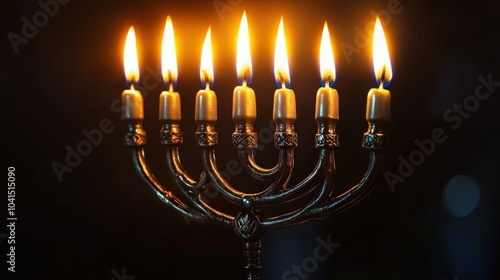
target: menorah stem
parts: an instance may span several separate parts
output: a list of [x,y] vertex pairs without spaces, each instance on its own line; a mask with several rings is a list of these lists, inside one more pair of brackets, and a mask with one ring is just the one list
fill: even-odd
[[261,248],[262,246],[261,237],[245,240],[243,244],[245,267],[244,265],[245,273],[245,280],[260,280],[260,271],[262,267],[261,264]]

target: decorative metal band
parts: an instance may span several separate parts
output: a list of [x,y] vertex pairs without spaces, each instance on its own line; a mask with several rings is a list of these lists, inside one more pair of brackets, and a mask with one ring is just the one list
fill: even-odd
[[216,146],[218,143],[218,136],[217,132],[195,132],[195,137],[197,146],[202,147],[207,147]]
[[124,142],[126,146],[145,146],[146,144],[146,133],[142,126],[138,125],[134,125],[133,127],[129,127],[129,131],[126,133],[125,137]]
[[297,133],[276,132],[275,132],[274,135],[274,143],[275,147],[294,147],[298,146],[298,137]]
[[233,227],[235,231],[241,238],[248,239],[254,236],[259,232],[260,226],[260,221],[258,217],[251,211],[243,211],[238,214],[235,218],[233,222]]
[[169,130],[162,130],[160,136],[160,143],[166,145],[178,145],[182,143],[183,141],[183,133],[181,132],[173,132]]
[[232,135],[232,139],[233,145],[235,148],[242,149],[252,149],[257,148],[258,144],[257,139],[258,141],[257,133],[242,133],[234,132]]
[[315,137],[315,147],[317,148],[321,147],[322,148],[338,148],[339,146],[339,142],[338,135],[329,133],[327,134],[316,134]]
[[387,141],[387,137],[385,134],[379,133],[364,133],[362,146],[367,149],[383,149]]

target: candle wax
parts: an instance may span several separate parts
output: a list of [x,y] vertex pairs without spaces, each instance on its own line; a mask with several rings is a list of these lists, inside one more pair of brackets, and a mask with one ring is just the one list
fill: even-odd
[[254,90],[252,88],[245,86],[236,86],[233,92],[233,100],[232,117],[234,121],[255,121],[257,113],[256,108],[256,102]]
[[369,92],[367,98],[366,120],[371,121],[390,121],[390,114],[391,98],[390,91],[382,88],[372,88]]
[[320,87],[317,92],[316,98],[315,117],[318,119],[334,119],[339,120],[339,99],[337,90],[329,87]]
[[217,122],[217,100],[215,92],[209,89],[199,90],[196,96],[195,115],[195,121]]
[[159,120],[181,121],[181,103],[180,96],[177,92],[169,91],[163,91],[160,96],[159,115]]
[[296,120],[296,106],[295,95],[293,90],[284,88],[276,89],[274,96],[273,117],[276,120]]
[[122,119],[129,120],[144,120],[143,104],[143,100],[142,95],[139,91],[133,89],[129,89],[122,92]]

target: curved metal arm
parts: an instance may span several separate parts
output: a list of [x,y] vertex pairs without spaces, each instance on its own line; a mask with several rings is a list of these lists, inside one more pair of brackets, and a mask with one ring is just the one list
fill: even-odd
[[203,223],[208,221],[205,215],[198,211],[189,207],[175,197],[171,192],[164,189],[162,185],[158,181],[151,171],[148,165],[147,165],[144,153],[144,150],[142,146],[135,146],[132,152],[132,157],[134,165],[137,171],[141,177],[148,185],[151,191],[164,203],[168,206],[172,208],[191,219],[199,222]]
[[235,204],[241,204],[241,198],[246,194],[235,189],[228,183],[226,181],[220,173],[217,168],[216,160],[215,159],[214,148],[204,148],[202,152],[202,157],[203,167],[205,171],[209,176],[213,182],[219,192],[229,201]]
[[284,160],[280,167],[281,170],[273,183],[265,190],[257,196],[264,196],[273,194],[282,189],[286,189],[287,188],[291,178],[294,166],[294,149],[289,147],[280,148],[280,161]]
[[324,149],[320,149],[318,160],[315,167],[309,175],[303,180],[294,186],[287,189],[283,189],[278,193],[273,195],[259,196],[255,198],[256,203],[260,205],[267,205],[285,202],[286,201],[294,201],[303,197],[311,192],[319,184],[321,172],[320,171],[325,161],[328,157],[328,152]]
[[174,183],[184,196],[184,197],[190,201],[192,205],[209,217],[212,221],[221,223],[229,227],[234,217],[213,208],[201,200],[200,193],[206,189],[202,186],[205,182],[205,173],[202,174],[198,183],[191,179],[181,164],[177,146],[167,146],[166,152],[167,168],[169,174]]
[[203,186],[206,180],[206,174],[202,172],[198,181],[198,182],[191,178],[184,168],[181,162],[179,155],[178,146],[167,146],[166,151],[167,164],[168,168],[169,174],[171,174],[172,180],[178,182],[191,193],[199,193],[203,192]]
[[371,150],[369,158],[369,166],[362,180],[355,186],[320,206],[310,210],[304,217],[304,221],[315,219],[326,218],[332,215],[337,214],[351,207],[360,201],[373,190],[375,181],[383,169],[383,153]]
[[286,156],[280,149],[279,158],[277,164],[273,167],[268,169],[263,167],[259,166],[255,160],[255,149],[239,149],[238,152],[241,164],[246,171],[253,177],[259,180],[263,180],[264,181],[268,180],[272,180],[278,176],[281,169],[286,163]]
[[333,177],[335,169],[334,157],[334,153],[332,149],[322,149],[321,154],[325,156],[326,160],[323,161],[321,167],[320,171],[324,177],[320,189],[319,193],[308,203],[303,207],[298,210],[291,213],[268,219],[262,222],[263,229],[270,230],[281,228],[298,224],[303,222],[301,218],[307,211],[321,203],[327,199],[330,193],[333,186]]

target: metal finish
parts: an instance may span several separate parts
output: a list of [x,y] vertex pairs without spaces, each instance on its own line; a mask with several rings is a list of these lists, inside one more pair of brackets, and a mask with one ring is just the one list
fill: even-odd
[[[374,185],[374,181],[383,169],[383,150],[386,143],[385,122],[376,122],[368,121],[368,129],[363,137],[362,146],[369,151],[369,162],[367,170],[360,182],[340,195],[333,196],[333,178],[335,171],[334,149],[339,147],[338,136],[335,129],[337,119],[321,116],[317,117],[318,131],[315,137],[315,146],[318,150],[318,162],[309,175],[296,185],[290,186],[290,180],[294,166],[294,150],[298,143],[298,137],[294,130],[294,118],[275,117],[276,130],[274,144],[279,153],[278,163],[272,168],[263,168],[254,160],[257,144],[257,134],[253,130],[253,120],[235,120],[236,127],[232,137],[234,148],[237,149],[242,166],[254,179],[270,182],[265,190],[254,193],[243,193],[226,181],[217,167],[215,149],[218,144],[214,120],[198,120],[198,127],[196,133],[196,145],[201,148],[201,161],[204,169],[197,180],[191,178],[184,169],[180,160],[179,147],[182,143],[182,133],[177,120],[162,120],[160,142],[166,147],[166,164],[171,183],[166,187],[158,182],[147,165],[144,153],[144,147],[146,143],[146,135],[140,120],[130,121],[125,139],[125,145],[132,147],[132,157],[138,172],[155,196],[166,205],[196,222],[209,223],[231,227],[243,241],[245,280],[260,280],[259,273],[261,267],[260,256],[262,236],[265,232],[295,225],[313,220],[324,219],[347,209],[354,205],[370,193]],[[224,199],[241,207],[238,213],[228,213],[214,208],[201,198],[207,190],[208,183],[216,188]],[[282,205],[302,198],[313,193],[312,199],[294,211],[273,216],[266,214],[267,207]],[[168,191],[172,188],[177,188],[182,196],[178,198]]]

